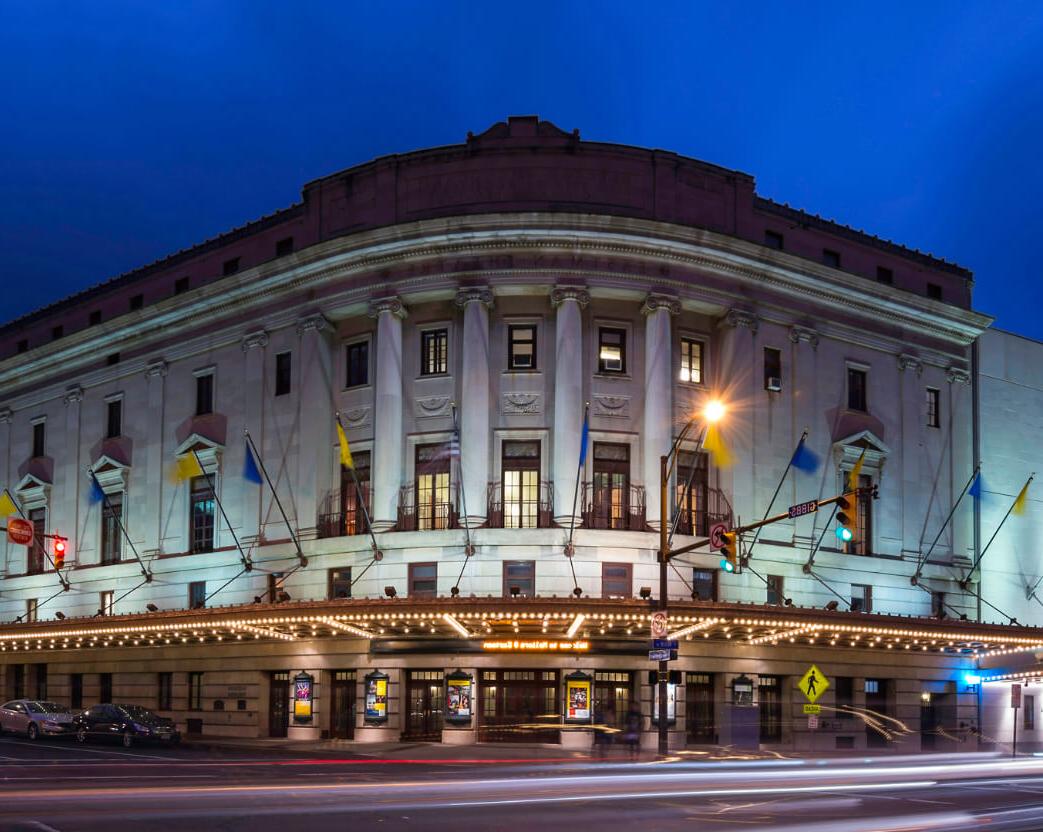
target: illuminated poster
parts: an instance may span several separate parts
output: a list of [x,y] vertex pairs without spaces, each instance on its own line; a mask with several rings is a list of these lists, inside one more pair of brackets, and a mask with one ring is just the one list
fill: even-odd
[[293,715],[295,723],[311,723],[313,715],[313,693],[314,677],[303,672],[294,677],[294,700]]
[[375,673],[365,676],[365,721],[373,723],[382,723],[388,721],[388,676],[380,673]]
[[450,723],[469,724],[473,713],[473,678],[469,674],[462,672],[456,672],[447,676],[446,685],[446,709],[445,720]]
[[[667,683],[667,718],[668,724],[674,724],[676,721],[676,706],[677,684],[671,683]],[[653,687],[654,699],[652,717],[652,726],[658,726],[659,708],[659,685]]]
[[565,721],[571,723],[589,723],[591,716],[591,681],[588,675],[577,673],[565,677]]

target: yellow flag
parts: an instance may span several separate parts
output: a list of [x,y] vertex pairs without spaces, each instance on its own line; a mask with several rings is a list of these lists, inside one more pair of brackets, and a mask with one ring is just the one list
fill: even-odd
[[339,442],[340,454],[340,460],[341,464],[348,468],[353,470],[354,466],[349,444],[348,439],[338,419],[336,424]]
[[848,490],[853,490],[859,488],[859,477],[864,461],[866,450],[864,448],[849,474],[848,485]]
[[204,474],[195,453],[191,453],[186,455],[179,457],[176,464],[176,474],[177,480],[181,481],[200,476]]
[[714,464],[719,468],[729,468],[732,464],[732,456],[718,428],[714,425],[710,425],[706,431],[703,444],[703,448],[710,452],[713,458]]
[[1027,497],[1027,492],[1030,481],[1023,486],[1023,487],[1017,497],[1011,510],[1012,514],[1019,515],[1023,515],[1026,509]]
[[0,520],[10,516],[18,514],[17,507],[5,488],[0,495]]

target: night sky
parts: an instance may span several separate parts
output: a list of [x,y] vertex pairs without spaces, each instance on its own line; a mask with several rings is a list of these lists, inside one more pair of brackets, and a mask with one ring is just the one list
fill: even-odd
[[511,114],[536,114],[587,139],[663,148],[752,174],[760,194],[963,264],[976,273],[975,306],[1004,328],[1043,340],[1043,290],[1037,252],[1043,237],[1043,2],[666,3],[552,2],[498,3],[158,2],[58,2],[0,0],[0,60],[3,97],[0,136],[0,318],[4,321],[297,201],[303,182],[385,154],[459,142]]

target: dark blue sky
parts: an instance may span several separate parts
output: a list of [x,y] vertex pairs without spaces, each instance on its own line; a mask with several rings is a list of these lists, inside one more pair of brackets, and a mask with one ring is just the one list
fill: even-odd
[[664,148],[753,174],[761,194],[961,263],[976,272],[976,308],[997,316],[999,326],[1043,340],[1043,285],[1036,253],[1043,238],[1043,5],[1038,2],[672,3],[553,2],[491,3],[147,2],[0,0],[0,63],[3,97],[0,136],[0,319],[5,320],[296,201],[304,181],[384,154],[459,141],[510,114],[535,113],[589,139]]

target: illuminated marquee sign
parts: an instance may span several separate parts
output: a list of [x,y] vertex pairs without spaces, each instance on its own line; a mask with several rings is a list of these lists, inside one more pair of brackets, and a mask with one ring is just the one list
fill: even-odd
[[549,652],[556,651],[588,651],[590,647],[589,641],[553,640],[539,639],[541,640],[487,640],[482,642],[482,649],[486,651]]

